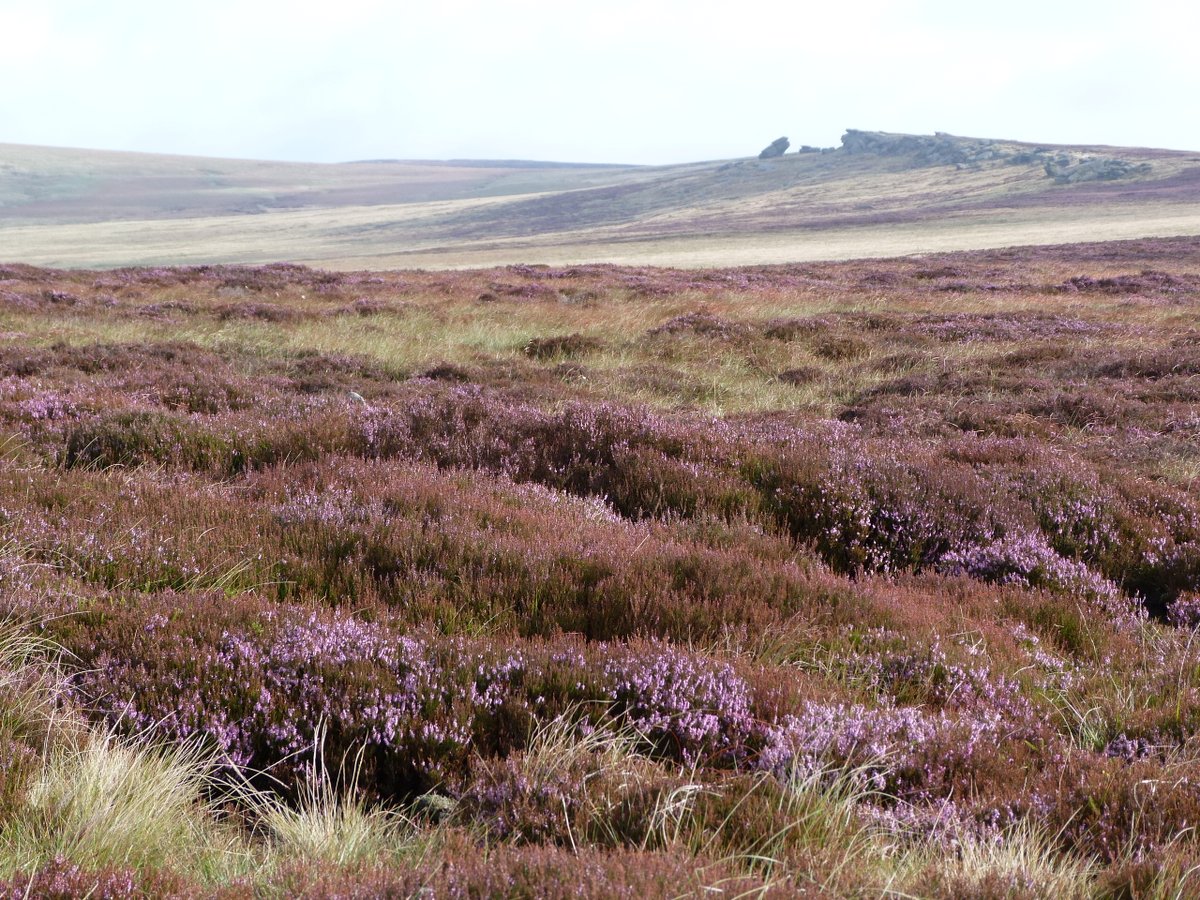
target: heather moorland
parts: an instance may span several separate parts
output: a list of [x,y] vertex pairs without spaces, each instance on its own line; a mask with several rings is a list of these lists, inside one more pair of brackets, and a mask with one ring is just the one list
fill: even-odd
[[621,896],[1188,897],[1200,892],[1200,641],[1200,239],[1174,238],[731,269],[521,265],[461,271],[335,272],[289,265],[64,270],[0,267],[0,896]]

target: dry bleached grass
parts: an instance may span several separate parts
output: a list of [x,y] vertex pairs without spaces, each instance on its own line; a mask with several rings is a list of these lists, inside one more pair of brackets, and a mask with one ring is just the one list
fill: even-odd
[[907,157],[835,154],[793,154],[775,161],[732,160],[657,167],[466,166],[447,164],[301,165],[136,156],[0,146],[0,161],[10,161],[0,180],[0,229],[7,259],[55,267],[259,263],[287,259],[346,270],[424,267],[438,269],[536,263],[568,265],[600,261],[625,265],[724,266],[875,257],[1025,245],[1185,235],[1200,232],[1193,156],[1163,151],[1102,150],[1136,163],[1150,161],[1151,172],[1110,184],[1055,185],[1036,160],[1016,165],[1000,161],[967,167],[927,166]]
[[0,586],[7,615],[0,696],[0,887],[17,892],[170,895],[550,895],[582,883],[597,896],[679,896],[718,886],[729,894],[953,897],[1188,896],[1195,888],[1200,670],[1200,512],[1194,494],[1200,249],[1181,240],[727,271],[517,267],[475,272],[328,273],[288,267],[62,273],[11,266],[0,271]]
[[386,207],[364,207],[270,212],[262,215],[99,223],[10,225],[2,228],[6,259],[51,266],[110,267],[129,265],[254,264],[281,258],[341,270],[411,268],[448,269],[528,263],[564,266],[598,262],[692,268],[871,258],[1068,242],[1190,235],[1200,232],[1200,212],[1190,205],[1169,206],[1153,202],[1108,208],[1072,207],[1012,211],[984,209],[937,221],[813,229],[800,222],[779,224],[763,235],[732,228],[692,234],[606,234],[604,229],[566,230],[532,238],[491,238],[484,240],[429,237],[424,220],[466,215],[503,203],[498,200],[465,200]]

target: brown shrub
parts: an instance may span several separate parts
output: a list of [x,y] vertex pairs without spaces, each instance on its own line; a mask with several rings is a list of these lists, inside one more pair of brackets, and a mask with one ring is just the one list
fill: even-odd
[[525,355],[533,359],[542,360],[577,357],[598,351],[603,347],[603,342],[595,337],[578,333],[565,335],[551,336],[531,339],[523,346],[522,351]]
[[708,312],[696,311],[675,317],[647,331],[647,336],[670,335],[693,335],[721,340],[745,339],[752,334],[751,326],[745,323],[729,320]]
[[870,344],[863,339],[851,336],[830,335],[817,341],[813,348],[813,352],[821,358],[833,361],[843,361],[858,358],[869,352]]
[[803,386],[819,380],[823,374],[822,370],[814,366],[803,366],[782,371],[775,378],[782,383],[794,386]]
[[1129,762],[1122,758],[1075,753],[1068,759],[1062,771],[1042,773],[1042,785],[1033,792],[1050,806],[1047,824],[1052,833],[1059,832],[1074,849],[1086,855],[1094,854],[1107,863],[1153,854],[1177,840],[1184,829],[1200,815],[1200,790],[1196,786],[1196,765],[1192,763],[1169,766],[1156,759],[1148,758]]
[[460,366],[447,362],[441,362],[428,367],[420,373],[422,377],[436,381],[459,382],[469,382],[475,379],[470,371]]
[[311,900],[342,898],[403,898],[419,896],[422,891],[438,897],[536,897],[548,900],[634,900],[706,895],[716,885],[723,892],[769,897],[795,896],[792,886],[771,887],[760,878],[746,875],[729,862],[715,862],[680,851],[650,852],[538,847],[513,847],[501,844],[485,852],[469,842],[456,849],[448,848],[442,861],[435,858],[412,869],[382,868],[350,872],[299,867],[282,873],[273,883],[283,895]]
[[217,306],[212,309],[219,320],[224,321],[241,319],[248,320],[256,320],[271,323],[290,323],[300,321],[309,317],[306,313],[293,307],[267,303],[236,303]]
[[45,900],[74,900],[84,897],[100,900],[180,900],[203,897],[206,893],[201,886],[169,873],[140,871],[133,868],[121,868],[85,869],[63,858],[56,858],[33,872],[17,874],[7,881],[0,881],[0,898],[15,900],[36,897]]

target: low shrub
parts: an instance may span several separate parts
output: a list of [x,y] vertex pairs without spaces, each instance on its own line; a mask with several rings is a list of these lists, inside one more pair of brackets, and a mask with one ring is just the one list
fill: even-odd
[[82,897],[104,900],[183,900],[202,896],[203,892],[200,886],[176,875],[155,871],[149,872],[132,867],[85,868],[61,856],[38,868],[34,872],[17,874],[6,881],[0,880],[0,897],[4,900],[24,900],[35,897],[47,900],[75,900]]
[[574,358],[597,351],[604,345],[597,337],[575,333],[564,335],[532,338],[521,348],[524,355],[539,360]]
[[765,504],[798,541],[811,544],[834,570],[854,575],[860,572],[919,571],[937,564],[944,556],[968,543],[1003,534],[1013,520],[1020,521],[1020,512],[994,503],[991,490],[968,468],[953,465],[917,449],[867,443],[848,436],[806,438],[798,448],[746,463],[747,476],[763,495]]
[[474,753],[503,756],[526,745],[535,719],[555,716],[574,704],[639,730],[661,756],[685,760],[737,759],[754,726],[748,685],[728,666],[661,644],[594,645],[584,653],[568,644],[520,644],[398,634],[385,626],[335,614],[321,616],[286,607],[264,609],[249,602],[231,604],[222,597],[164,597],[168,614],[143,601],[138,611],[113,608],[62,625],[63,638],[85,667],[75,678],[75,692],[116,727],[136,733],[150,726],[179,739],[201,738],[231,764],[266,772],[285,784],[293,783],[305,754],[324,727],[325,759],[338,760],[362,751],[362,784],[371,793],[403,798],[442,784],[462,785]]

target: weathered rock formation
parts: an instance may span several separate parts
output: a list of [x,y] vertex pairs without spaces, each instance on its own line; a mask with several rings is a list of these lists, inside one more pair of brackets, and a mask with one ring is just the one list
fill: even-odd
[[908,157],[914,166],[956,165],[961,168],[996,162],[1014,165],[1041,165],[1049,177],[1062,184],[1102,180],[1114,180],[1146,173],[1152,168],[1146,163],[1138,164],[1114,157],[1098,157],[1074,151],[1053,150],[1010,142],[961,137],[939,132],[932,135],[912,135],[862,131],[849,129],[842,138],[842,150],[849,154],[873,154],[885,156]]
[[911,135],[861,131],[849,129],[842,138],[842,149],[851,154],[866,153],[891,156],[910,156],[920,165],[966,165],[1007,158],[1008,154],[994,141],[959,137],[940,132],[933,135]]
[[782,156],[791,144],[787,137],[780,137],[774,141],[760,152],[759,159],[768,159]]
[[1068,184],[1092,181],[1115,180],[1149,171],[1151,167],[1148,163],[1135,164],[1125,160],[1105,157],[1072,157],[1064,153],[1046,161],[1044,167],[1046,174],[1060,184]]

